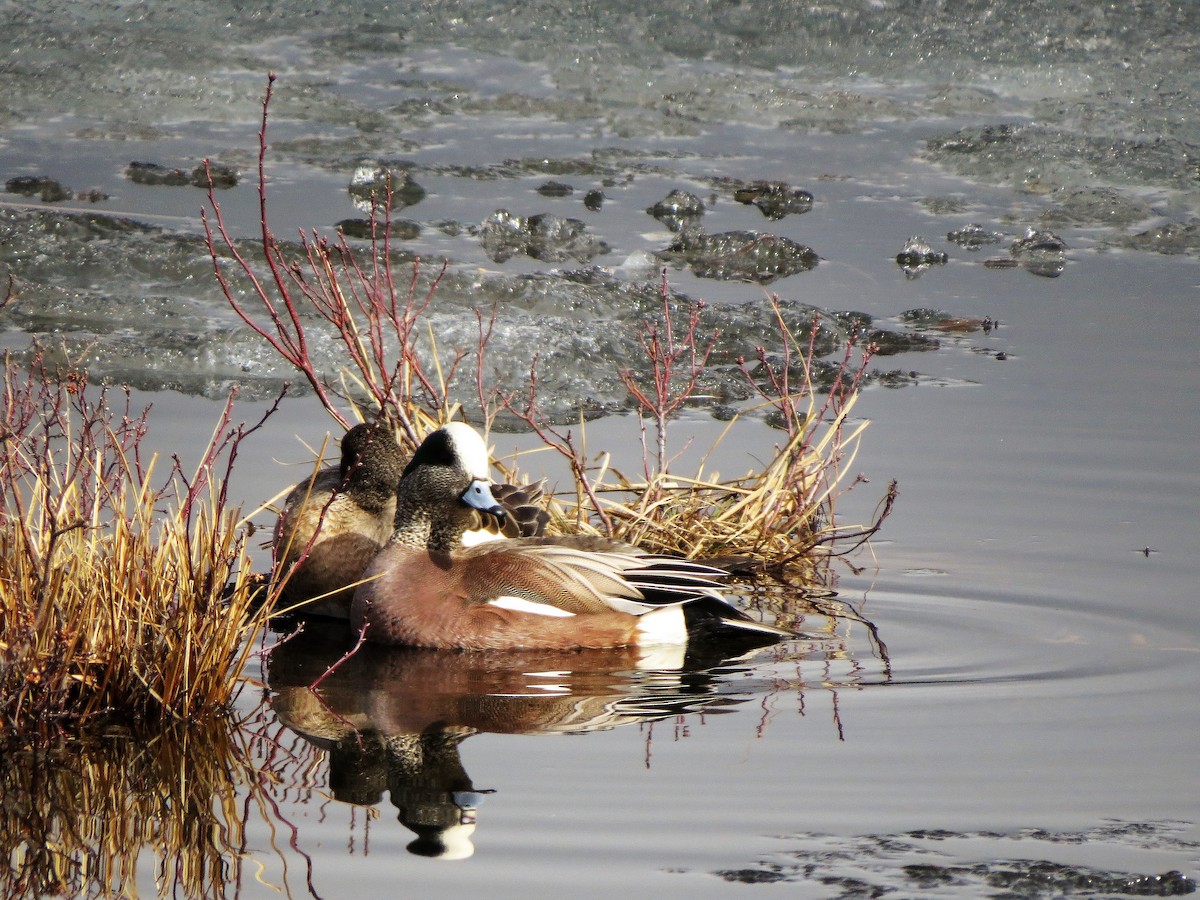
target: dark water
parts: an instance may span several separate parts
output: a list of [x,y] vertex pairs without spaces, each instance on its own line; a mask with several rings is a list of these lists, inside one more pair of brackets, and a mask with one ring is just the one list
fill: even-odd
[[[707,231],[767,230],[815,249],[819,265],[765,286],[668,271],[673,289],[708,302],[728,341],[752,347],[766,317],[764,298],[870,314],[882,330],[908,336],[900,314],[919,307],[1000,321],[996,331],[937,334],[937,349],[876,358],[875,369],[900,371],[905,387],[868,386],[853,412],[872,421],[851,468],[871,477],[841,501],[845,521],[864,521],[891,477],[902,494],[879,539],[838,572],[839,601],[874,623],[887,655],[854,617],[805,619],[806,640],[716,668],[701,660],[667,675],[635,660],[440,660],[381,653],[327,686],[325,707],[293,690],[337,645],[276,656],[269,695],[248,687],[241,702],[271,735],[274,814],[249,815],[240,894],[271,896],[252,873],[296,896],[353,897],[392,891],[522,897],[553,884],[569,896],[727,896],[739,892],[794,896],[1122,896],[1162,888],[1132,878],[1200,869],[1195,745],[1200,718],[1200,613],[1197,605],[1200,282],[1194,242],[1170,247],[1152,229],[1194,220],[1200,187],[1195,45],[1200,23],[1191,4],[884,4],[594,5],[346,4],[333,11],[283,3],[270,13],[184,2],[141,9],[77,3],[70,16],[7,6],[0,107],[2,176],[43,175],[110,198],[45,204],[10,193],[0,196],[0,275],[18,278],[22,302],[1,313],[5,346],[24,347],[31,332],[87,346],[94,372],[132,381],[155,403],[153,441],[183,452],[208,436],[217,398],[235,381],[251,399],[272,394],[285,372],[234,320],[214,286],[198,233],[199,189],[135,186],[122,173],[133,159],[189,168],[205,155],[250,171],[265,70],[278,71],[271,165],[273,224],[281,235],[358,215],[345,188],[362,160],[405,161],[427,196],[398,214],[422,226],[412,251],[452,262],[434,319],[446,341],[472,333],[475,306],[501,303],[498,371],[520,375],[534,346],[561,360],[549,381],[565,409],[582,399],[615,411],[625,399],[613,375],[658,285],[652,254],[673,236],[644,210],[677,188],[703,198]],[[479,224],[496,209],[576,217],[611,249],[591,260],[490,259],[474,234],[437,223]],[[302,439],[318,445],[328,424],[311,398],[294,398],[248,450],[234,486],[249,508],[296,479]],[[1058,277],[984,267],[1030,226],[1052,228],[1069,245]],[[776,220],[733,200],[720,178],[785,180],[816,195],[813,211]],[[455,798],[472,822],[469,860],[434,861],[406,851],[424,820],[452,814]],[[721,470],[740,469],[776,436],[746,421],[722,450]],[[219,197],[237,231],[252,234],[257,198],[250,178]],[[908,279],[893,259],[913,234],[950,259]],[[1005,236],[1002,243],[969,252],[944,236],[973,222]],[[616,414],[592,423],[591,441],[630,445],[634,426]],[[127,215],[142,226],[95,229],[63,210]],[[701,409],[679,424],[702,440],[720,429]],[[535,188],[552,179],[575,187],[569,198],[544,198]],[[146,851],[142,892],[153,893],[154,856]],[[598,213],[581,202],[593,187],[606,195]],[[563,276],[595,264],[603,277]]]

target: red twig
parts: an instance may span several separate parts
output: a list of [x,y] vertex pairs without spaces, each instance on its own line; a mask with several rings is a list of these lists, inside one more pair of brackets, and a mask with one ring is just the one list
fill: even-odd
[[[710,335],[702,348],[698,333],[703,303],[690,304],[687,324],[677,337],[672,317],[671,294],[664,269],[661,284],[662,317],[660,321],[645,322],[639,336],[650,371],[648,384],[642,382],[631,368],[619,370],[619,376],[639,406],[639,413],[650,415],[656,426],[656,472],[666,474],[670,463],[667,453],[667,425],[669,418],[694,396],[720,333]],[[644,452],[643,463],[647,481],[653,480],[649,459]]]
[[[572,433],[568,430],[564,432],[554,427],[538,409],[537,400],[537,389],[538,385],[537,368],[539,358],[536,353],[531,362],[528,379],[528,389],[524,407],[516,405],[514,395],[503,399],[504,407],[529,427],[543,443],[566,459],[573,475],[580,501],[585,495],[600,522],[601,530],[609,537],[615,536],[616,531],[614,523],[603,507],[596,492],[596,488],[588,474],[589,466],[582,453],[575,445]],[[582,503],[577,502],[577,509],[582,516]]]

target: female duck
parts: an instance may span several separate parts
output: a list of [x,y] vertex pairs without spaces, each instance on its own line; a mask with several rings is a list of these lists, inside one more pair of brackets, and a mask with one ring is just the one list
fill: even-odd
[[389,425],[364,423],[354,426],[341,438],[341,465],[320,470],[315,476],[296,485],[285,499],[284,509],[276,523],[273,542],[277,578],[286,578],[281,596],[288,605],[314,600],[301,608],[302,613],[347,618],[354,585],[361,577],[364,569],[392,534],[396,503],[395,491],[404,467],[404,456]]
[[479,434],[463,423],[450,423],[427,437],[405,469],[398,489],[394,534],[367,569],[355,593],[351,613],[353,628],[375,642],[452,649],[558,649],[685,644],[695,625],[740,633],[759,645],[779,641],[792,633],[753,621],[724,600],[714,579],[725,572],[677,558],[648,555],[625,543],[595,538],[531,538],[462,547],[461,538],[476,509],[503,518],[504,512],[491,493],[487,450]]

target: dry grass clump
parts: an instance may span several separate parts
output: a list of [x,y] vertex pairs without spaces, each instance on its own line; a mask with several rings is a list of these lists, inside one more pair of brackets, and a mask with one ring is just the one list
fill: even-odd
[[[608,467],[606,453],[590,464],[585,441],[576,442],[571,432],[555,428],[536,412],[536,360],[524,406],[507,405],[549,445],[568,460],[575,479],[575,498],[560,501],[555,511],[558,528],[570,531],[597,531],[656,551],[698,558],[737,557],[739,567],[813,578],[831,553],[848,553],[877,531],[895,501],[895,483],[891,484],[869,524],[836,523],[835,503],[867,422],[848,423],[870,355],[869,347],[854,362],[854,345],[847,347],[831,387],[822,394],[814,389],[811,373],[818,322],[813,323],[804,343],[785,326],[773,298],[781,350],[774,358],[760,347],[756,361],[736,361],[760,400],[730,420],[690,477],[672,472],[667,438],[672,415],[694,397],[717,337],[699,337],[700,306],[694,303],[684,325],[674,326],[670,293],[663,278],[661,318],[643,325],[642,342],[648,360],[643,377],[628,370],[620,373],[637,405],[642,427],[642,478],[631,478]],[[736,427],[740,417],[765,411],[778,423],[781,440],[764,455],[766,461],[741,477],[726,478],[705,469],[707,459]],[[800,371],[800,384],[793,384],[793,369]]]
[[[346,428],[354,417],[384,415],[398,424],[400,442],[411,447],[459,411],[448,386],[458,377],[472,382],[472,399],[488,427],[499,412],[523,422],[566,462],[574,483],[550,503],[554,526],[570,532],[593,531],[632,541],[648,550],[702,556],[737,554],[775,571],[810,568],[816,554],[847,551],[875,532],[890,510],[896,487],[891,485],[871,521],[858,526],[835,523],[834,506],[865,424],[847,422],[872,348],[847,346],[831,390],[818,395],[810,378],[817,324],[806,334],[792,334],[777,311],[779,346],[737,363],[760,401],[749,413],[766,409],[782,427],[780,440],[759,469],[732,480],[701,470],[686,477],[670,470],[668,431],[676,413],[694,399],[720,335],[701,334],[700,305],[678,310],[663,277],[661,317],[645,323],[640,337],[645,357],[621,375],[643,421],[643,476],[632,479],[610,469],[607,453],[588,454],[583,426],[571,431],[554,426],[539,409],[537,359],[533,359],[523,397],[486,382],[484,360],[497,313],[478,312],[479,330],[475,348],[440,348],[426,317],[441,275],[419,294],[417,263],[406,278],[398,278],[390,263],[390,196],[377,197],[369,262],[362,264],[343,238],[329,239],[315,232],[301,236],[301,251],[295,255],[276,239],[269,225],[265,167],[272,75],[263,104],[259,154],[260,246],[268,273],[262,277],[229,235],[213,190],[208,193],[213,219],[203,218],[216,277],[233,311],[295,368],[333,418]],[[348,363],[340,373],[323,373],[310,350],[318,333],[340,343]]]
[[229,425],[232,397],[196,470],[188,476],[177,457],[168,464],[142,456],[148,409],[134,412],[128,392],[114,405],[112,393],[91,387],[80,371],[50,372],[36,346],[26,366],[6,354],[0,442],[0,733],[32,744],[107,722],[160,723],[217,717],[228,709],[239,675],[252,647],[244,638],[257,625],[250,613],[249,566],[234,512],[226,508],[225,478],[246,429]]

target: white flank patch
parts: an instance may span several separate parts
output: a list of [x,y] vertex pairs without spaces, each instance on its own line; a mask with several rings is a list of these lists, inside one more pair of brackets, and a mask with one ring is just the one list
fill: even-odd
[[514,596],[502,596],[489,601],[488,604],[499,608],[551,617],[570,617],[576,614],[559,608],[546,603],[537,602]]
[[686,644],[688,638],[682,604],[673,604],[651,610],[639,617],[637,631],[639,646],[652,645],[677,645]]

